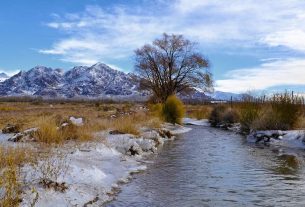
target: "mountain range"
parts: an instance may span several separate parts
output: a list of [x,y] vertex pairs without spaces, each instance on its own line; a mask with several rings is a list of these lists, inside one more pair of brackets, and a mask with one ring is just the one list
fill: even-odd
[[85,66],[77,66],[65,72],[61,69],[54,69],[42,66],[37,66],[27,71],[21,71],[17,74],[7,79],[0,83],[0,96],[40,96],[54,98],[58,97],[63,98],[90,97],[125,96],[144,96],[148,93],[138,91],[138,84],[134,82],[131,75],[111,68],[103,63],[98,63],[89,67]]
[[[146,98],[150,94],[146,91],[141,91],[137,82],[134,81],[134,75],[130,73],[126,73],[113,69],[107,65],[102,63],[98,63],[89,67],[87,66],[77,66],[67,71],[60,69],[55,69],[43,66],[37,66],[27,71],[21,71],[9,78],[5,73],[0,73],[0,96],[40,96],[48,98],[106,98],[133,99]],[[192,93],[184,98],[195,100],[205,100],[214,99],[227,100],[233,95],[222,92],[218,92],[211,95],[195,89]]]

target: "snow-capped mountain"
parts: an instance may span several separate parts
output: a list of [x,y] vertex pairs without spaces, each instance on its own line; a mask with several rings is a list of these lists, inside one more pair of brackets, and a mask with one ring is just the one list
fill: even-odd
[[0,74],[0,82],[2,82],[9,78],[9,77],[6,73],[2,72]]
[[[105,64],[101,63],[98,63],[89,67],[85,66],[77,66],[67,71],[41,66],[37,66],[27,71],[21,71],[17,74],[11,77],[9,77],[5,74],[0,73],[0,96],[40,96],[52,98],[80,98],[84,97],[97,98],[113,98],[134,99],[147,97],[148,93],[140,90],[138,83],[134,81],[135,76],[131,74],[127,74],[123,72],[113,69]],[[202,101],[214,99],[215,100],[230,100],[232,95],[233,100],[240,99],[242,95],[217,91],[211,94],[206,93],[198,88],[194,88],[190,93],[180,94],[181,98],[186,101]],[[1,77],[3,80],[1,83]]]
[[232,100],[238,101],[236,100],[241,100],[243,96],[243,94],[232,93],[230,92],[214,91],[216,92],[210,93],[205,94],[215,100],[222,100],[227,101],[231,100],[231,96],[232,98]]
[[98,63],[90,67],[84,66],[75,67],[66,72],[60,69],[54,69],[42,66],[37,66],[26,72],[22,71],[15,75],[0,83],[0,96],[12,96],[29,95],[51,97],[64,97],[68,98],[77,97],[92,97],[119,96],[132,96],[134,95],[141,96],[146,94],[139,92],[137,84],[135,84],[130,74],[115,70],[102,63]]

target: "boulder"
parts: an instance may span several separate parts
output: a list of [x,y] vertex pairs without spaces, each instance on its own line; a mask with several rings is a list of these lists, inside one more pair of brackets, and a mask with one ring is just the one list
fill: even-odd
[[258,143],[262,141],[265,143],[270,142],[271,139],[282,139],[283,137],[286,133],[280,130],[270,130],[266,131],[256,131],[252,132],[249,136],[253,137],[256,141],[254,142]]
[[140,155],[142,152],[141,148],[139,146],[133,145],[132,145],[127,152],[128,155],[132,155],[132,156],[136,155]]
[[34,133],[38,131],[38,128],[32,128],[28,129],[23,132],[15,134],[14,136],[8,139],[8,141],[17,142],[18,142],[35,141],[34,137]]
[[15,133],[19,133],[20,128],[19,127],[19,126],[11,124],[7,124],[2,130],[3,135],[4,134]]
[[24,136],[24,134],[22,133],[18,133],[16,134],[12,137],[8,139],[8,141],[15,142],[20,142]]
[[161,137],[170,139],[171,138],[174,136],[172,134],[169,130],[159,129],[158,132]]
[[73,124],[77,126],[83,126],[84,122],[83,124],[83,118],[82,117],[78,118],[76,118],[72,116],[68,119],[73,123],[71,124]]
[[65,192],[68,188],[65,182],[60,183],[58,182],[53,181],[48,179],[42,179],[40,182],[40,184],[44,185],[42,186],[49,189],[53,189],[54,191]]

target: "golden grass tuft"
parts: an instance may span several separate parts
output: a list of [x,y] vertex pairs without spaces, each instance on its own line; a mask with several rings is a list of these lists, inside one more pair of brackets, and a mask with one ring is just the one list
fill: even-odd
[[171,96],[169,96],[163,106],[162,111],[162,116],[166,122],[168,122],[174,124],[180,124],[182,123],[182,119],[184,116],[185,112],[184,105],[180,99],[177,96],[173,95]]
[[21,168],[23,164],[35,161],[32,151],[26,148],[22,148],[4,147],[0,146],[0,192],[3,191],[4,193],[0,195],[0,206],[5,207],[10,207],[19,206],[21,199],[22,188],[21,175]]
[[63,142],[64,141],[64,137],[61,131],[58,130],[56,124],[55,120],[51,117],[42,117],[38,119],[35,125],[37,128],[38,126],[38,130],[34,135],[38,142],[39,142],[48,143],[46,144],[54,143],[58,144]]
[[[51,143],[59,144],[63,143],[68,140],[88,141],[90,140],[92,136],[91,135],[92,131],[91,130],[90,125],[78,126],[73,125],[70,121],[66,121],[69,119],[65,119],[62,121],[58,121],[58,117],[42,117],[37,120],[35,126],[38,127],[38,131],[34,135],[38,142],[42,142],[48,144],[53,144]],[[68,125],[63,127],[60,125],[65,122],[69,124]]]

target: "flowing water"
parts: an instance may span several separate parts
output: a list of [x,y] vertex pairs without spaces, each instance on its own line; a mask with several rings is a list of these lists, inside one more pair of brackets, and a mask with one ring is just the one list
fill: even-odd
[[122,192],[120,192],[115,200],[107,204],[107,206],[141,207],[156,206],[176,207],[180,206],[184,207],[193,206],[219,206],[223,207],[230,206],[305,206],[305,170],[303,160],[304,160],[305,152],[299,150],[295,150],[250,144],[247,143],[244,137],[231,132],[208,127],[198,126],[194,126],[192,131],[179,136],[176,140],[165,143],[159,154],[153,158],[146,171],[140,174],[135,175],[133,180],[128,184],[122,186]]

